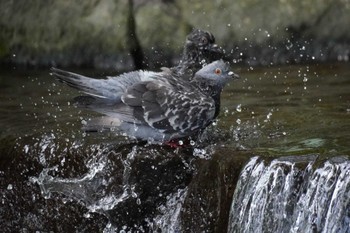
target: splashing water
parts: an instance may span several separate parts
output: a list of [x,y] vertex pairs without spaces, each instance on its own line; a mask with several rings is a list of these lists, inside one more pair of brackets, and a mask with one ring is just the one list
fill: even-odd
[[[161,147],[148,148],[131,145],[116,152],[115,147],[107,146],[96,146],[96,151],[90,159],[84,162],[87,169],[86,173],[76,178],[65,178],[57,177],[59,170],[58,165],[48,168],[44,168],[38,176],[29,178],[31,182],[39,185],[41,192],[45,199],[52,199],[54,195],[63,195],[62,200],[78,202],[89,210],[84,214],[84,218],[90,218],[92,212],[106,216],[109,221],[103,232],[118,232],[122,230],[152,230],[178,231],[180,226],[180,211],[188,190],[184,184],[191,175],[191,165],[181,157],[173,158],[160,150]],[[143,205],[151,209],[149,213],[137,214],[144,209]],[[139,216],[140,219],[134,219],[130,220],[130,216]],[[169,186],[168,181],[173,185]]]
[[158,230],[165,232],[181,232],[181,225],[179,221],[179,217],[182,206],[186,196],[187,196],[187,188],[183,189],[180,189],[175,193],[167,197],[168,200],[166,204],[159,207],[161,214],[155,217],[154,219],[154,223],[152,229],[152,231],[156,232]]
[[52,193],[59,193],[63,194],[69,198],[83,202],[91,212],[98,212],[101,210],[108,210],[112,209],[117,205],[132,195],[135,196],[132,191],[132,187],[128,184],[131,169],[130,164],[133,161],[135,153],[135,148],[128,154],[126,159],[122,162],[124,166],[123,172],[122,190],[118,190],[119,192],[107,194],[106,190],[110,189],[110,184],[113,180],[112,178],[108,179],[108,174],[105,174],[109,171],[108,166],[108,154],[110,151],[106,148],[102,148],[96,156],[87,162],[88,172],[83,177],[70,179],[58,178],[49,175],[49,171],[57,170],[57,167],[43,169],[43,170],[36,179],[34,176],[31,180],[39,185],[42,193],[45,198],[50,198]]

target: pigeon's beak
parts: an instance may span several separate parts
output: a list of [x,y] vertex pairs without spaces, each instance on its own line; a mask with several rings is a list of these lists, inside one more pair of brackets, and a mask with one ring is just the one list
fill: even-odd
[[239,79],[240,77],[240,76],[232,71],[229,71],[228,75],[232,78],[235,79]]

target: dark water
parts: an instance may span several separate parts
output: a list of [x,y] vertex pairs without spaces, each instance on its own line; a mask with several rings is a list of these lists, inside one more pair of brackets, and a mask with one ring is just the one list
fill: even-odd
[[[349,224],[349,196],[345,194],[350,189],[346,174],[349,166],[350,142],[350,69],[348,64],[336,64],[270,67],[233,67],[242,78],[231,83],[222,94],[222,107],[219,120],[202,135],[202,140],[189,148],[175,149],[159,145],[147,145],[129,140],[112,132],[103,134],[86,134],[79,129],[94,113],[76,108],[72,101],[77,92],[57,82],[48,74],[48,70],[23,71],[13,70],[0,72],[0,185],[1,193],[0,226],[6,232],[29,232],[33,231],[50,232],[117,232],[125,230],[176,232],[188,231],[197,232],[251,232],[255,229],[262,232],[279,232],[292,229],[294,233],[306,228],[308,232],[347,232]],[[318,188],[327,192],[315,192],[317,173],[327,182],[344,180],[344,182],[333,182],[337,188]],[[274,179],[284,184],[283,189],[264,189],[265,185],[271,187],[271,174],[275,174]],[[338,219],[344,220],[338,224],[331,214],[322,213],[333,206],[338,210]],[[103,72],[80,70],[80,73],[104,76]],[[283,206],[286,201],[283,196],[296,196],[287,207]],[[301,208],[307,203],[316,210],[308,212]],[[333,199],[339,194],[342,201],[335,205]],[[273,230],[265,230],[271,222],[275,222]],[[257,170],[260,181],[249,169]],[[298,173],[299,181],[288,178]],[[272,196],[279,195],[280,199],[271,201]],[[324,170],[334,170],[334,176]],[[251,197],[248,205],[244,197]],[[306,198],[309,191],[312,198]],[[267,204],[259,206],[254,202]],[[244,208],[244,213],[238,214]]]

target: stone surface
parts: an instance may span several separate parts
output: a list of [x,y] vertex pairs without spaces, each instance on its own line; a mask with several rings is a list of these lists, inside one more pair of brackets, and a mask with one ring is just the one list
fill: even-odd
[[[152,67],[168,65],[178,58],[186,35],[195,27],[211,31],[217,37],[217,42],[225,48],[231,59],[237,62],[244,61],[250,64],[290,63],[305,61],[349,60],[349,45],[350,33],[348,29],[350,18],[350,2],[342,0],[331,1],[325,0],[292,1],[294,2],[270,0],[262,2],[256,0],[232,2],[228,0],[216,1],[182,1],[135,1],[134,12],[136,19],[136,32],[145,53],[146,63]],[[74,65],[104,68],[131,68],[132,64],[127,47],[126,25],[127,19],[127,1],[96,1],[92,0],[75,2],[55,1],[37,1],[29,3],[25,1],[8,1],[0,0],[0,59],[2,63],[10,63],[47,66],[52,65],[69,66]]]

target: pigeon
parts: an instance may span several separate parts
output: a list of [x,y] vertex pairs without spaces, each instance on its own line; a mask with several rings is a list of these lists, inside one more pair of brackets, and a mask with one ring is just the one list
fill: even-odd
[[96,79],[55,68],[51,68],[52,74],[60,81],[82,92],[86,96],[79,96],[75,99],[79,107],[84,107],[104,115],[91,120],[83,127],[88,131],[102,131],[107,130],[124,132],[129,137],[144,141],[155,142],[167,142],[176,139],[195,137],[203,130],[218,116],[220,108],[220,94],[227,82],[239,76],[229,70],[229,64],[220,59],[205,66],[196,72],[191,82],[183,78],[177,73],[170,69],[164,69],[160,72],[146,71],[141,70],[103,79]]
[[217,60],[224,58],[224,50],[219,46],[215,42],[215,38],[212,33],[202,30],[198,29],[194,29],[186,38],[186,43],[185,41],[182,57],[178,65],[172,68],[171,69],[175,72],[181,77],[191,79],[195,73],[205,65]]

